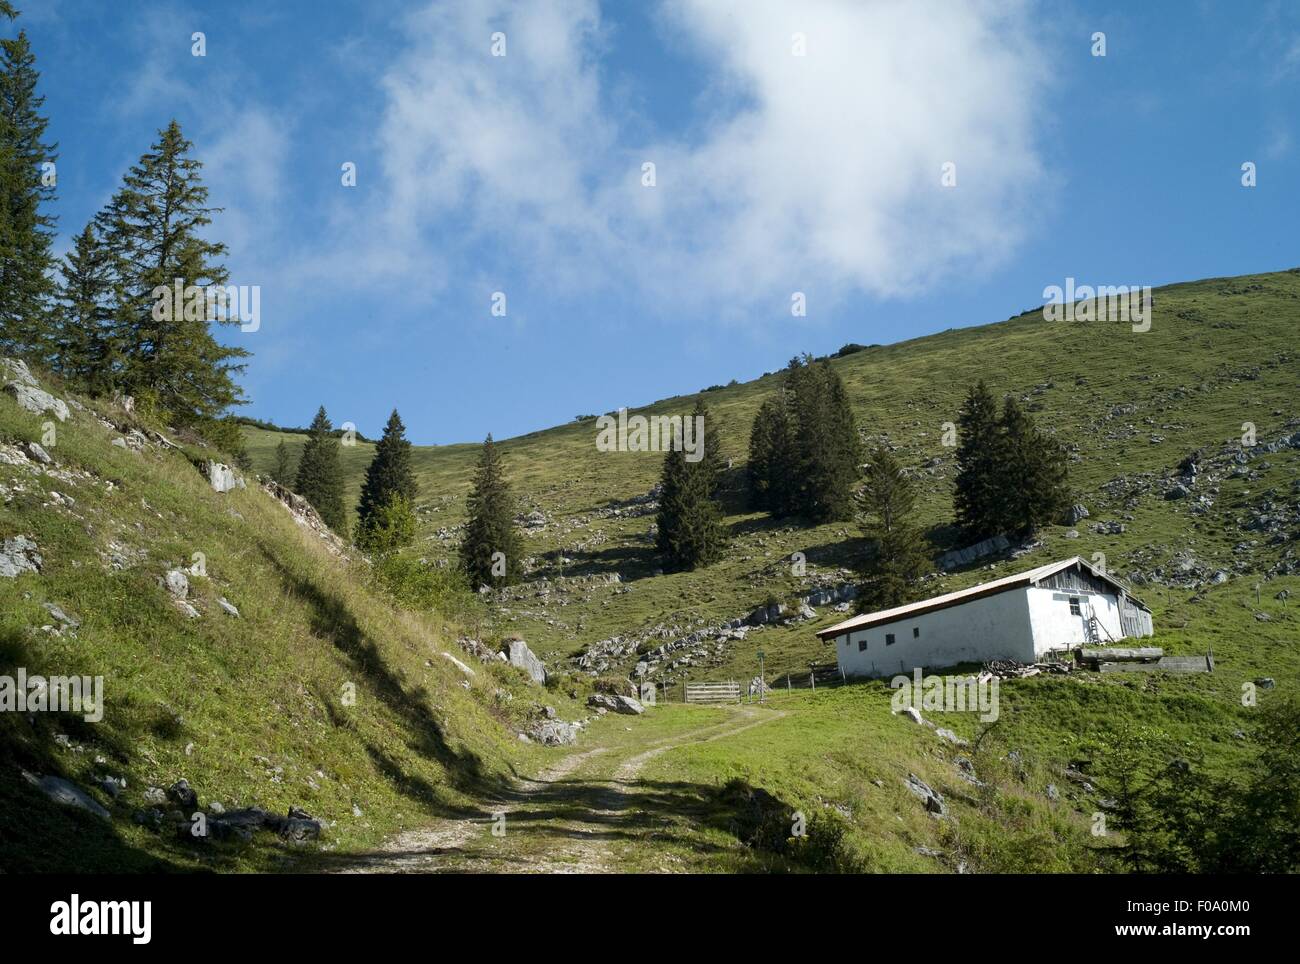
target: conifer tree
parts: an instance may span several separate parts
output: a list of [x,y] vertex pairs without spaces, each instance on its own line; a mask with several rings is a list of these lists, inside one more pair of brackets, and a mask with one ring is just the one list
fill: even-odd
[[1007,397],[1000,422],[999,467],[1001,500],[999,506],[1001,528],[1009,534],[1026,537],[1041,525],[1055,520],[1068,504],[1067,470],[1064,454],[1059,445],[1039,431],[1032,420],[1014,398]]
[[[418,488],[410,463],[411,445],[405,436],[405,428],[395,408],[391,414],[367,471],[359,498],[356,541],[359,546],[365,543],[369,529],[384,507],[397,498],[404,499],[409,509],[417,494]],[[390,525],[386,530],[391,534],[399,530]]]
[[750,504],[753,509],[770,511],[774,516],[783,516],[789,513],[793,504],[793,457],[795,452],[794,429],[784,388],[777,396],[765,400],[760,407],[751,430],[748,469]]
[[974,542],[999,534],[1004,520],[1001,503],[1003,497],[1000,461],[1002,449],[996,401],[982,380],[969,390],[959,415],[959,442],[956,455],[957,473],[954,485],[954,505],[957,523],[967,541]]
[[[138,397],[150,399],[179,421],[191,423],[212,419],[244,398],[232,375],[245,368],[235,360],[247,356],[247,351],[219,343],[213,335],[212,324],[239,324],[238,318],[197,303],[187,292],[227,283],[228,276],[219,259],[226,253],[225,245],[204,239],[202,232],[218,209],[207,206],[208,192],[200,180],[201,163],[189,155],[192,147],[174,120],[159,133],[159,141],[132,167],[108,206],[96,217],[96,224],[112,256],[114,274],[115,322],[124,351],[122,389]],[[178,280],[184,297],[178,305],[172,293]]]
[[110,326],[111,316],[112,276],[107,252],[100,242],[92,224],[88,224],[75,240],[73,250],[64,256],[58,293],[56,319],[51,360],[53,367],[65,376],[88,386],[94,391],[106,391],[111,384],[117,359]]
[[271,474],[273,480],[284,487],[293,487],[296,481],[296,475],[293,468],[293,459],[286,442],[281,440],[278,444],[275,451],[275,460]]
[[827,361],[792,360],[787,374],[791,388],[796,436],[794,511],[817,523],[849,519],[853,516],[853,488],[858,476],[861,459],[861,444],[854,419],[841,381]]
[[717,433],[703,400],[698,399],[691,417],[704,417],[705,431],[705,455],[697,461],[688,461],[685,452],[675,446],[666,454],[661,478],[660,507],[657,519],[656,544],[668,571],[691,570],[717,562],[725,549],[726,539],[721,520],[721,510],[715,498],[721,467],[720,455],[710,460],[709,449],[717,450]]
[[915,484],[904,472],[887,447],[879,445],[870,455],[865,475],[865,483],[856,500],[863,515],[863,532],[874,544],[863,571],[864,581],[858,597],[858,607],[862,612],[892,608],[920,597],[919,580],[929,570],[929,560],[924,540],[913,518],[916,494]]
[[313,506],[327,525],[337,532],[346,532],[346,512],[343,499],[344,482],[340,460],[340,446],[324,409],[321,405],[309,428],[309,437],[301,453],[294,490]]
[[523,544],[514,522],[516,505],[510,493],[501,458],[489,433],[482,447],[472,490],[467,501],[468,522],[460,549],[461,565],[474,587],[483,586],[499,587],[517,582],[523,571],[522,560]]
[[[0,39],[0,349],[45,360],[51,351],[50,300],[53,293],[52,267],[53,216],[45,212],[55,193],[51,170],[45,166],[56,161],[55,147],[45,142],[48,119],[41,114],[44,98],[36,92],[39,77],[26,33],[20,31],[17,37]],[[12,19],[17,12],[8,4],[0,14]]]

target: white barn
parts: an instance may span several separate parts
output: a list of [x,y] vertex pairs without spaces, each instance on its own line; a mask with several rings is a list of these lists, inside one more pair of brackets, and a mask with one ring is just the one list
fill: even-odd
[[1028,571],[900,607],[857,616],[816,633],[824,641],[834,641],[839,668],[844,677],[883,676],[910,672],[915,668],[935,668],[1004,658],[1030,664],[1049,651],[1153,634],[1151,611],[1119,582],[1077,556]]

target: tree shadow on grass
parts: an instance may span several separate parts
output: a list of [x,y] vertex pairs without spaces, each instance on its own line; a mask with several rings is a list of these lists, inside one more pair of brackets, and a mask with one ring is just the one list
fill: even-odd
[[[375,641],[363,630],[345,600],[323,589],[313,581],[291,571],[263,546],[264,555],[276,569],[287,589],[310,605],[312,610],[311,625],[314,632],[331,642],[390,711],[398,717],[409,737],[408,746],[415,753],[438,764],[447,775],[448,784],[457,790],[477,795],[501,789],[505,778],[487,771],[481,758],[473,751],[456,749],[449,742],[443,724],[432,714],[427,692],[423,687],[409,686],[387,664]],[[366,749],[398,791],[434,807],[437,796],[431,785],[406,773],[384,750],[372,745]],[[338,723],[343,717],[330,708],[331,719]],[[328,699],[323,701],[327,707],[333,706]]]
[[[28,714],[8,713],[0,715],[0,842],[0,873],[168,872],[194,869],[164,856],[149,853],[124,838],[116,821],[128,818],[122,807],[106,795],[90,789],[84,776],[65,769],[65,760],[86,764],[84,753],[71,755],[55,741],[61,735],[69,736],[75,745],[84,740],[114,759],[114,765],[130,759],[129,740],[101,725],[86,723],[82,714],[45,712]],[[32,675],[67,672],[43,667],[18,631],[0,632],[0,673],[14,677],[19,666]],[[23,774],[38,778],[52,776],[71,781],[113,814],[113,820],[52,800]]]

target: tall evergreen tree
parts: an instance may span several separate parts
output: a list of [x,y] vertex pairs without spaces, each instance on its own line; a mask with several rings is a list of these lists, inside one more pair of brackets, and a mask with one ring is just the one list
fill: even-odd
[[1000,461],[1002,449],[996,401],[982,380],[969,390],[959,415],[959,441],[956,455],[957,471],[954,486],[954,504],[956,519],[965,539],[974,542],[998,534],[1005,519],[1000,506],[1003,498]]
[[92,390],[105,391],[111,383],[118,357],[112,340],[111,319],[112,274],[107,252],[95,232],[93,224],[88,224],[75,240],[73,250],[64,256],[58,293],[57,323],[52,327],[54,333],[52,359],[53,367],[67,377],[88,385]]
[[[26,33],[20,31],[17,37],[0,39],[0,348],[45,360],[50,351],[50,299],[53,293],[52,271],[54,264],[52,252],[54,217],[45,212],[55,193],[51,165],[56,160],[55,146],[45,142],[48,119],[41,113],[44,98],[36,92],[39,77]],[[17,13],[8,5],[0,14],[12,18]]]
[[725,549],[726,539],[721,520],[721,511],[715,497],[720,475],[720,457],[710,460],[708,450],[717,448],[717,434],[703,400],[698,399],[692,417],[703,417],[705,427],[705,456],[694,462],[688,461],[685,452],[678,448],[671,448],[666,455],[661,480],[660,507],[657,519],[656,543],[668,571],[691,570],[717,562]]
[[309,501],[327,525],[337,532],[346,532],[346,511],[344,503],[344,483],[340,458],[339,440],[332,435],[332,426],[322,405],[313,420],[309,429],[309,437],[301,453],[294,490]]
[[271,474],[273,480],[283,486],[292,487],[296,481],[296,475],[293,468],[293,459],[286,442],[282,440],[278,443],[275,452],[275,460]]
[[751,430],[749,450],[748,473],[751,508],[768,511],[777,516],[787,515],[793,507],[794,480],[795,432],[785,389],[776,396],[766,399],[760,407]]
[[244,398],[233,376],[245,367],[234,360],[248,356],[246,351],[217,342],[211,324],[239,324],[239,319],[185,299],[178,305],[167,295],[179,280],[181,290],[225,284],[229,276],[219,260],[226,251],[225,245],[204,239],[201,232],[218,210],[207,205],[208,192],[200,177],[202,163],[190,156],[192,146],[174,120],[159,133],[159,140],[128,172],[121,187],[95,221],[113,258],[117,329],[124,348],[123,390],[154,401],[180,422],[197,422],[212,419]]
[[850,519],[853,515],[853,489],[858,477],[862,454],[856,426],[841,380],[829,363],[806,358],[792,360],[787,370],[787,380],[791,391],[795,433],[793,511],[816,523]]
[[485,585],[495,587],[516,583],[522,574],[523,543],[514,522],[516,507],[505,476],[501,458],[489,433],[482,447],[472,490],[466,503],[469,519],[460,548],[461,565],[475,587]]
[[1018,536],[1030,535],[1038,526],[1054,521],[1068,505],[1067,473],[1064,452],[1056,442],[1039,431],[1033,421],[1014,398],[1007,397],[1000,420],[999,465],[1001,500],[999,506],[1002,530]]
[[869,456],[864,485],[856,498],[863,515],[863,532],[874,543],[863,570],[864,581],[858,597],[858,607],[862,612],[891,608],[919,598],[919,580],[929,569],[929,560],[924,540],[913,518],[916,495],[915,484],[905,473],[886,446],[880,444]]
[[365,542],[367,532],[379,515],[381,510],[396,498],[403,498],[408,505],[414,502],[418,488],[410,463],[411,443],[405,438],[405,428],[395,408],[391,414],[367,471],[359,498],[356,542],[360,545]]

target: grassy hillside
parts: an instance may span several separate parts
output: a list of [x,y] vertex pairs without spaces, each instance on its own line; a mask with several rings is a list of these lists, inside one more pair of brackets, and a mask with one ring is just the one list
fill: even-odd
[[[1075,554],[1107,564],[1153,609],[1157,644],[1174,654],[1214,652],[1214,675],[1071,674],[1003,682],[1001,720],[986,732],[968,713],[936,718],[979,747],[961,749],[891,715],[884,682],[786,694],[782,675],[834,657],[813,635],[845,614],[819,606],[815,618],[750,629],[743,640],[716,628],[772,599],[791,600],[812,588],[850,581],[862,546],[856,526],[778,523],[743,507],[744,463],[751,421],[776,376],[711,391],[704,396],[721,421],[723,454],[733,462],[725,496],[732,547],[719,564],[694,573],[659,575],[650,532],[660,455],[597,452],[594,423],[572,424],[502,442],[527,530],[529,582],[484,603],[490,631],[518,631],[557,665],[591,652],[600,671],[622,674],[664,642],[677,647],[650,670],[674,697],[682,679],[749,679],[763,649],[776,710],[762,727],[685,745],[647,761],[618,866],[670,870],[806,869],[810,864],[753,845],[755,800],[782,814],[835,812],[856,867],[879,870],[1082,870],[1115,868],[1087,828],[1106,791],[1092,782],[1126,740],[1146,748],[1152,760],[1176,746],[1210,773],[1238,778],[1253,771],[1255,706],[1242,705],[1243,685],[1269,676],[1277,689],[1260,691],[1259,705],[1295,694],[1300,674],[1295,638],[1300,566],[1300,372],[1293,341],[1300,314],[1300,271],[1179,284],[1156,290],[1151,330],[1138,333],[1122,322],[1047,323],[1036,311],[993,325],[957,330],[835,358],[867,440],[886,439],[922,482],[920,509],[935,554],[954,547],[951,494],[954,451],[941,443],[970,383],[983,377],[996,394],[1013,393],[1070,451],[1071,486],[1090,516],[1073,526],[1052,526],[1014,555],[928,578],[927,592],[944,592]],[[416,448],[422,555],[451,560],[458,542],[476,445]],[[928,819],[902,783],[913,772],[948,797],[952,820]],[[488,867],[520,847],[543,849],[548,825],[539,824],[535,840],[484,846]],[[257,466],[265,468],[279,435],[248,431]],[[1176,492],[1184,460],[1196,453],[1199,475],[1187,494]],[[680,396],[639,411],[686,414],[695,399]],[[360,446],[348,456],[355,493],[367,454]],[[795,575],[794,552],[807,558],[806,573]],[[1253,424],[1257,445],[1242,446],[1243,435]]]
[[[1172,647],[1204,647],[1214,620],[1201,620],[1216,604],[1240,608],[1257,575],[1293,571],[1295,562],[1276,532],[1295,532],[1294,483],[1300,451],[1252,449],[1235,465],[1244,423],[1252,423],[1262,444],[1300,431],[1294,329],[1300,314],[1300,271],[1178,284],[1156,290],[1151,330],[1136,334],[1126,322],[1044,322],[1040,312],[855,353],[832,361],[845,383],[866,439],[886,438],[923,482],[920,511],[936,553],[953,546],[951,492],[953,449],[942,446],[943,423],[955,420],[966,387],[983,377],[995,392],[1019,395],[1040,424],[1071,448],[1071,486],[1091,514],[1068,539],[1066,527],[1050,528],[1028,555],[931,580],[935,594],[1064,556],[1103,553],[1111,570],[1134,581]],[[695,573],[659,575],[651,534],[654,505],[636,502],[656,483],[662,462],[658,453],[598,453],[594,422],[569,424],[502,442],[522,515],[534,514],[528,533],[530,583],[507,593],[494,612],[498,627],[520,631],[537,650],[558,659],[617,635],[633,640],[610,669],[630,670],[637,642],[644,649],[747,613],[770,597],[790,598],[816,585],[849,581],[861,547],[855,525],[799,527],[744,510],[743,469],[752,417],[777,380],[771,376],[705,393],[710,409],[721,419],[721,447],[734,466],[726,492],[732,548],[720,564]],[[760,645],[773,675],[831,657],[811,633],[841,616],[825,607],[815,622],[768,628],[699,652],[690,667],[659,667],[662,680],[754,675]],[[417,447],[413,460],[421,486],[422,552],[431,558],[453,557],[477,446]],[[1207,503],[1163,497],[1182,459],[1201,448],[1222,464]],[[281,434],[247,429],[256,467],[265,470]],[[345,450],[352,502],[369,454],[369,445]],[[686,414],[694,398],[679,396],[638,411]],[[1189,602],[1218,569],[1232,578],[1200,603]],[[1243,527],[1269,511],[1285,520],[1253,532]],[[807,573],[796,577],[790,557],[798,551],[807,557]]]
[[[35,543],[40,569],[0,579],[0,673],[103,675],[105,708],[102,723],[71,713],[0,713],[0,870],[274,869],[301,851],[267,832],[250,842],[199,840],[177,834],[173,821],[193,808],[150,798],[184,777],[204,809],[258,806],[282,815],[295,805],[324,823],[321,847],[348,850],[372,846],[401,825],[463,811],[467,802],[504,785],[512,769],[546,752],[520,743],[516,733],[540,710],[539,699],[559,706],[567,720],[580,714],[561,693],[545,694],[512,668],[479,664],[455,646],[456,630],[431,615],[408,614],[374,591],[365,560],[336,555],[317,534],[298,524],[283,503],[255,486],[218,494],[190,460],[212,456],[197,441],[175,450],[119,409],[79,401],[43,375],[42,385],[73,403],[66,423],[24,412],[8,394],[0,394],[0,544],[21,536]],[[111,820],[52,802],[25,776],[68,778],[110,811]],[[201,552],[205,574],[188,573],[188,601],[199,615],[187,615],[160,582],[169,570],[194,567]],[[448,649],[475,670],[472,680],[440,654]],[[41,442],[52,463],[42,464],[27,443]],[[126,785],[115,797],[104,784],[106,776]],[[223,597],[239,611],[236,618],[221,607]]]

